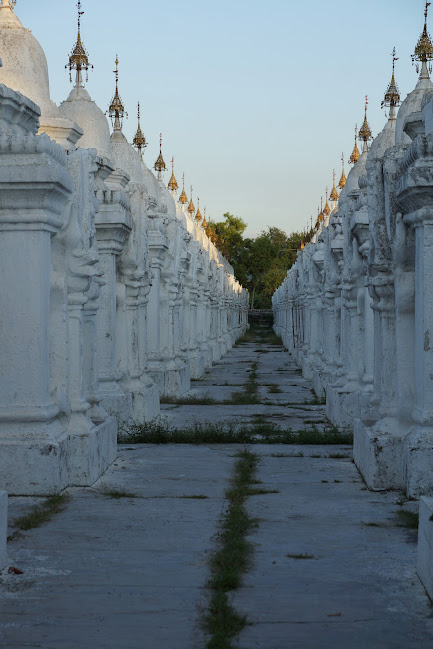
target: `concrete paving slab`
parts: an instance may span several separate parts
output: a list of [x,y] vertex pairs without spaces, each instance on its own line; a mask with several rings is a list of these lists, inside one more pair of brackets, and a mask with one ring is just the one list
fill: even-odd
[[[348,460],[301,458],[275,458],[263,453],[263,447],[257,447],[261,457],[259,476],[266,487],[279,489],[279,493],[253,497],[248,500],[250,515],[260,518],[261,524],[251,537],[255,547],[255,565],[244,581],[244,586],[233,596],[236,609],[247,614],[251,623],[242,633],[239,640],[239,647],[274,649],[326,647],[330,649],[364,649],[371,647],[425,649],[431,645],[433,634],[432,609],[415,572],[416,533],[401,527],[396,512],[398,508],[396,494],[375,494],[365,490],[354,465]],[[311,555],[307,560],[300,555]]]
[[[134,447],[133,451],[121,450],[116,463],[93,489],[72,489],[70,502],[65,511],[43,527],[25,533],[9,545],[10,563],[23,571],[23,575],[10,575],[4,570],[0,580],[0,647],[33,646],[49,649],[102,649],[116,647],[124,649],[201,648],[203,639],[197,623],[199,607],[205,602],[205,584],[208,577],[207,558],[222,510],[224,490],[233,465],[232,451],[214,448],[181,446],[171,447]],[[97,492],[101,484],[127,489],[145,497],[113,500]],[[206,499],[183,498],[183,496],[207,496]],[[15,516],[13,498],[11,518]]]

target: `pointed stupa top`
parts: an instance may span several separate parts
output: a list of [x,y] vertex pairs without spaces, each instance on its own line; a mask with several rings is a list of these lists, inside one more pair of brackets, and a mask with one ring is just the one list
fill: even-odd
[[2,0],[2,2],[1,6],[5,8],[10,8],[8,9],[13,10],[16,4],[16,1],[18,0]]
[[331,211],[328,202],[328,188],[326,188],[326,202],[324,210],[323,208],[323,213],[326,218],[330,213]]
[[166,172],[166,167],[165,162],[163,158],[162,151],[162,134],[160,134],[160,150],[159,155],[155,163],[154,168],[158,173],[158,180],[162,180],[162,175],[165,170]]
[[138,150],[141,161],[143,158],[143,151],[147,146],[147,142],[145,137],[141,129],[140,118],[140,103],[138,103],[138,127],[135,135],[133,139],[133,146]]
[[396,119],[396,107],[400,105],[400,95],[398,87],[395,80],[395,63],[399,60],[396,56],[396,51],[395,46],[392,53],[393,61],[393,65],[392,76],[391,81],[385,94],[384,99],[381,104],[381,108],[390,107],[390,112],[389,119],[394,120]]
[[333,172],[333,186],[332,190],[330,194],[330,198],[332,202],[338,201],[339,195],[335,184],[336,176],[335,169]]
[[88,70],[94,68],[89,62],[88,54],[81,40],[81,16],[85,13],[81,9],[81,0],[78,0],[77,6],[78,8],[78,31],[76,44],[70,55],[68,64],[64,68],[69,69],[70,77],[70,82],[72,82],[72,70],[76,70],[76,78],[75,87],[82,87],[82,71],[86,70],[86,81],[88,81]]
[[174,173],[174,156],[171,161],[172,165],[172,174],[170,180],[168,184],[168,187],[173,193],[177,191],[179,187],[176,179]]
[[364,142],[363,148],[363,152],[368,152],[368,142],[372,140],[372,132],[368,123],[367,119],[368,97],[366,94],[365,101],[365,116],[363,124],[359,132],[359,140]]
[[[421,62],[421,68],[420,79],[429,78],[428,64],[433,58],[433,44],[427,29],[427,25],[428,9],[431,3],[426,1],[426,5],[424,14],[425,16],[425,21],[423,31],[415,48],[414,54],[412,56],[412,61],[416,66],[417,73],[419,71],[419,62]],[[430,73],[431,71],[431,64],[430,66]]]
[[355,127],[355,139],[354,148],[351,155],[349,159],[349,163],[351,164],[355,164],[358,160],[360,156],[359,150],[357,144],[357,139],[358,133],[357,124]]
[[181,205],[185,205],[188,203],[188,199],[186,194],[185,191],[185,175],[183,172],[183,187],[182,192],[179,198],[179,203],[183,204]]
[[[342,173],[339,182],[338,186],[341,190],[345,187],[347,180],[344,167],[344,152],[342,155],[341,161],[342,159]],[[356,145],[356,141],[355,139],[355,143]]]
[[318,223],[321,222],[323,222],[325,217],[324,218],[323,207],[323,197],[321,197],[321,205],[320,210],[318,216],[318,220],[317,218]]
[[188,206],[188,211],[191,216],[192,217],[195,211],[195,207],[193,201],[193,190],[192,185],[190,190],[191,192],[191,198],[190,202]]
[[206,206],[204,209],[204,213],[203,222],[202,224],[204,229],[206,230],[208,226],[208,224],[206,218]]
[[112,121],[113,127],[115,131],[122,131],[123,119],[128,116],[119,94],[118,87],[119,74],[118,69],[119,60],[116,54],[116,68],[114,72],[116,81],[115,93],[109,108],[108,114]]
[[200,211],[199,203],[200,199],[199,198],[197,199],[198,203],[197,211],[195,217],[195,219],[199,224],[202,220],[202,215]]

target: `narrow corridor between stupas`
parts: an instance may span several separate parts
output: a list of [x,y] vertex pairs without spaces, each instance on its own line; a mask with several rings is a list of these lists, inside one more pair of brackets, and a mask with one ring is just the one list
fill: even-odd
[[[375,493],[368,491],[352,461],[350,437],[327,424],[324,408],[264,319],[256,323],[227,356],[212,367],[181,401],[166,399],[159,422],[124,432],[116,461],[92,488],[68,488],[69,498],[49,522],[25,531],[16,522],[44,500],[32,497],[10,497],[9,567],[0,579],[0,647],[56,649],[194,649],[234,647],[245,649],[364,649],[368,648],[425,649],[432,646],[433,622],[430,604],[416,574],[416,532],[403,524],[412,505],[397,492]],[[247,539],[252,545],[252,555],[240,587],[227,591],[228,603],[239,617],[247,616],[238,632],[224,640],[212,639],[203,626],[209,613],[212,596],[210,585],[212,559],[221,542],[221,527],[228,509],[227,492],[237,458],[245,449],[258,458],[256,477],[245,504],[253,524]]]

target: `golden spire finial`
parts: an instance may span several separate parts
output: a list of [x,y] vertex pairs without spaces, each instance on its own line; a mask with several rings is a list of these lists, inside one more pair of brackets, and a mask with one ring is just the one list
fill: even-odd
[[183,172],[183,187],[182,192],[179,198],[179,203],[183,204],[181,205],[185,205],[188,203],[188,199],[186,194],[185,191],[185,175]]
[[135,135],[133,139],[133,145],[138,151],[141,161],[143,158],[143,151],[147,146],[147,142],[145,137],[141,129],[140,116],[140,104],[138,101],[138,109],[137,113],[138,119],[138,128]]
[[324,210],[323,209],[323,214],[327,217],[330,213],[331,211],[328,202],[328,187],[326,187],[326,202]]
[[123,104],[119,94],[118,88],[119,72],[118,68],[119,62],[118,55],[116,55],[116,60],[115,62],[116,68],[113,72],[115,75],[116,83],[115,94],[110,105],[108,113],[113,125],[114,131],[121,131],[124,117],[128,117],[128,115]]
[[158,173],[158,180],[162,180],[163,176],[163,172],[166,171],[166,167],[165,162],[162,155],[162,134],[160,134],[160,150],[159,155],[155,163],[154,168]]
[[432,72],[432,67],[430,62],[433,58],[433,46],[432,41],[427,29],[427,25],[428,9],[431,3],[426,1],[426,5],[424,14],[425,20],[423,31],[415,48],[414,54],[411,56],[413,65],[415,63],[417,74],[419,71],[419,62],[421,62],[421,70],[420,79],[429,79],[429,71]]
[[168,184],[168,188],[174,193],[178,190],[179,187],[176,179],[174,173],[174,156],[171,161],[172,165],[172,174],[170,180]]
[[359,132],[359,140],[364,141],[363,149],[363,153],[368,151],[368,143],[372,138],[372,133],[369,125],[367,119],[368,97],[366,94],[365,101],[365,116],[363,124]]
[[202,216],[200,210],[199,204],[200,200],[201,199],[197,198],[198,205],[196,215],[195,214],[195,219],[199,224],[202,220]]
[[336,174],[334,169],[333,172],[333,188],[330,194],[330,198],[332,202],[334,202],[338,201],[339,196],[337,191],[335,182],[336,180]]
[[206,230],[208,226],[208,224],[206,218],[206,206],[204,209],[204,215],[203,222],[202,224],[204,229]]
[[2,3],[0,8],[8,8],[12,10],[15,7],[16,3],[17,0],[2,0]]
[[381,108],[390,107],[389,120],[396,120],[396,114],[395,109],[400,103],[400,95],[398,87],[395,81],[395,63],[400,59],[396,55],[396,50],[394,46],[392,54],[393,62],[392,78],[384,97],[384,99],[381,103]]
[[191,198],[190,202],[188,206],[188,211],[191,217],[192,218],[195,211],[195,207],[193,201],[193,187],[191,186],[190,190],[191,194]]
[[[344,152],[342,155],[341,161],[342,159],[342,172],[340,180],[338,186],[341,190],[345,187],[347,180],[345,173],[344,164]],[[356,144],[356,139],[355,142]]]
[[351,155],[349,159],[349,163],[352,164],[357,164],[355,163],[359,160],[360,154],[357,145],[357,140],[358,130],[357,125],[356,123],[355,130],[355,141],[354,148]]
[[321,200],[320,211],[318,215],[318,222],[322,222],[324,221],[323,204],[323,197],[321,197]]
[[[69,58],[69,62],[65,67],[65,69],[69,69],[70,82],[72,83],[72,70],[76,70],[76,80],[75,87],[82,87],[82,70],[86,70],[86,83],[88,80],[88,69],[93,69],[93,65],[89,64],[88,54],[81,40],[81,16],[85,13],[81,9],[81,0],[78,0],[77,6],[78,8],[78,32],[76,44]],[[4,6],[4,0],[3,1],[3,7]]]

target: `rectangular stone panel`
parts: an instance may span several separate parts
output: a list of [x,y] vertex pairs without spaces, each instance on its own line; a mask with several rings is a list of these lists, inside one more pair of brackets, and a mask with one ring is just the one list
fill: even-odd
[[429,497],[422,497],[420,501],[419,518],[419,535],[418,548],[417,571],[420,578],[430,598],[433,598],[433,498]]

